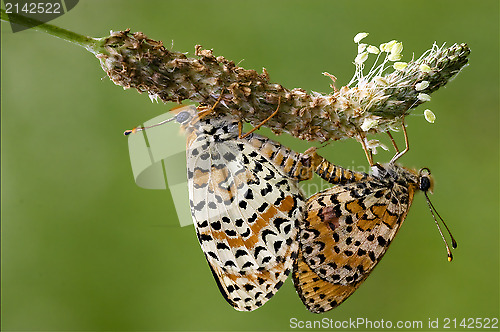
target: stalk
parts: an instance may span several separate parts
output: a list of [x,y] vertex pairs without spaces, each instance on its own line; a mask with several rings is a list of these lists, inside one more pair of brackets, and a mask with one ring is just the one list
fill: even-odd
[[13,23],[33,29],[33,30],[42,32],[64,40],[84,48],[95,55],[99,54],[103,54],[107,51],[103,47],[104,39],[100,38],[94,38],[82,35],[47,23],[44,23],[38,20],[13,13],[7,14],[4,9],[0,9],[0,19],[3,21]]
[[[85,48],[98,58],[103,69],[114,83],[125,88],[133,88],[142,93],[147,93],[151,99],[179,103],[185,100],[208,105],[216,105],[214,112],[227,115],[256,126],[263,124],[279,134],[284,131],[300,139],[321,142],[348,138],[363,139],[368,134],[374,134],[397,128],[403,117],[420,104],[431,99],[429,95],[448,83],[467,63],[470,50],[467,44],[455,44],[447,48],[434,46],[420,58],[406,63],[398,63],[397,70],[389,72],[390,67],[386,65],[389,55],[380,66],[373,66],[368,75],[363,75],[363,62],[367,59],[366,45],[357,43],[360,50],[355,62],[356,70],[355,76],[349,85],[336,90],[332,83],[333,90],[330,94],[308,93],[301,88],[288,89],[277,83],[271,81],[268,73],[265,69],[260,73],[237,66],[234,62],[213,54],[212,50],[203,49],[199,44],[195,46],[195,57],[188,57],[185,53],[167,50],[162,42],[150,39],[142,32],[131,33],[130,30],[112,32],[110,36],[101,38],[91,38],[49,24],[43,23],[15,14],[7,14],[2,10],[0,19],[27,26],[37,25],[33,29],[50,34]],[[391,56],[398,57],[403,45],[393,41],[383,45],[388,49],[392,47]],[[371,52],[379,48],[368,46]],[[334,76],[324,73],[334,80]]]

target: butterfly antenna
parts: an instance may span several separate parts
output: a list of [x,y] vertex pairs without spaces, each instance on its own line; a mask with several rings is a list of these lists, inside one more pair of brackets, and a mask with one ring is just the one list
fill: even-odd
[[171,121],[175,120],[175,116],[171,118],[166,120],[165,120],[153,125],[145,127],[136,127],[130,130],[126,130],[124,133],[125,136],[147,129],[159,126]]
[[445,227],[452,241],[452,245],[453,249],[456,249],[457,247],[457,243],[452,234],[450,230],[446,224],[444,220],[440,215],[437,210],[434,206],[430,200],[427,195],[427,192],[425,192],[425,194],[426,196],[430,206],[434,211]]
[[436,217],[436,214],[442,222],[446,228],[451,238],[452,242],[452,246],[454,249],[457,247],[457,243],[455,240],[446,224],[433,205],[429,198],[427,194],[427,192],[424,192],[428,206],[434,219],[440,234],[445,244],[447,251],[448,257],[448,261],[452,261],[453,260],[453,256],[450,249],[446,239],[443,233]]

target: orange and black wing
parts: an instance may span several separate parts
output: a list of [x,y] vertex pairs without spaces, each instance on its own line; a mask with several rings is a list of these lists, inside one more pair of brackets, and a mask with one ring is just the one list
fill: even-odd
[[413,198],[414,188],[385,179],[381,179],[371,176],[358,176],[359,180],[334,186],[309,198],[306,205],[305,221],[300,234],[300,250],[293,275],[295,287],[308,310],[318,313],[332,309],[340,304],[353,293],[370,273],[383,256],[400,227],[406,215]]

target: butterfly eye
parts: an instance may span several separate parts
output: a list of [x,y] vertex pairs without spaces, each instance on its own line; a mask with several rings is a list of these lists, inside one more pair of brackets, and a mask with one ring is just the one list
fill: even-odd
[[430,189],[432,184],[431,182],[430,175],[431,173],[429,169],[427,168],[422,168],[419,172],[419,188],[420,190],[425,192],[429,190]]
[[191,119],[191,113],[187,111],[183,111],[179,113],[178,113],[175,118],[178,123],[183,124],[189,120]]
[[431,182],[428,176],[426,175],[420,177],[419,186],[419,188],[420,190],[425,192],[428,191],[431,186]]

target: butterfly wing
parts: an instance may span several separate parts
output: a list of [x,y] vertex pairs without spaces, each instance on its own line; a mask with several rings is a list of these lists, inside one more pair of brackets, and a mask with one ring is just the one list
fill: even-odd
[[307,202],[305,219],[301,236],[301,251],[295,266],[294,283],[301,299],[310,311],[318,313],[333,309],[350,296],[371,272],[383,256],[405,217],[413,198],[414,188],[393,182],[386,179],[382,180],[372,176],[359,177],[361,180],[350,183],[336,185],[327,190],[312,196]]
[[236,309],[242,311],[250,311],[259,307],[269,300],[281,286],[291,271],[298,249],[298,221],[302,216],[302,209],[304,202],[296,182],[283,172],[282,168],[260,153],[258,149],[246,140],[236,139],[217,142],[207,142],[206,138],[201,136],[189,144],[187,153],[188,183],[192,213],[199,241],[221,291],[228,302]]
[[346,299],[358,288],[362,281],[346,285],[334,284],[323,280],[309,267],[305,261],[301,251],[299,250],[298,258],[294,264],[293,275],[293,281],[300,298],[310,312],[321,313],[333,309]]

